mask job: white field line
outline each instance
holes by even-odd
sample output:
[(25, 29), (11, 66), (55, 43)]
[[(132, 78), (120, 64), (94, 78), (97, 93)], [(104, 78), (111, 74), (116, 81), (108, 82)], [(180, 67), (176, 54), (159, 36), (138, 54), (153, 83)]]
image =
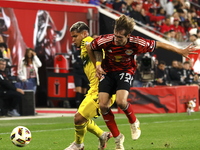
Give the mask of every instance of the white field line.
[[(57, 123), (23, 123), (23, 126), (25, 126), (32, 125), (30, 126), (35, 125), (48, 125), (55, 124), (59, 124), (59, 122), (55, 122)], [(0, 127), (4, 127), (7, 126), (5, 127), (12, 126), (13, 126), (13, 123), (2, 123), (4, 124), (0, 124)], [(62, 121), (62, 123), (63, 123), (63, 122)]]
[[(38, 113), (37, 115), (33, 116), (28, 116), (12, 117), (0, 117), (0, 120), (16, 120), (21, 119), (19, 120), (24, 119), (31, 119), (46, 118), (61, 117), (71, 117), (75, 115), (75, 113)], [(57, 109), (53, 108), (55, 109), (45, 108), (38, 108), (35, 110), (42, 110), (57, 111), (76, 111), (76, 109), (61, 109), (59, 108)], [(112, 109), (113, 112), (117, 112), (119, 110), (115, 109)]]
[[(0, 120), (16, 120), (20, 119), (18, 120), (25, 119), (31, 119), (46, 118), (61, 117), (72, 117), (76, 114), (72, 113), (38, 113), (37, 115), (33, 116), (28, 116), (12, 117), (0, 117)], [(148, 117), (156, 117), (165, 116), (169, 116), (169, 114), (165, 114), (166, 113), (162, 114), (137, 114), (135, 115), (139, 118)], [(176, 114), (177, 113), (172, 113), (172, 115)], [(120, 117), (123, 118), (125, 117)], [(120, 118), (119, 116), (118, 118)]]
[[(200, 120), (200, 118), (198, 119), (190, 119), (180, 120), (166, 121), (157, 121), (149, 123), (147, 122), (143, 122), (140, 124), (153, 124), (151, 123), (155, 124), (159, 124), (173, 122), (182, 122), (195, 121)], [(45, 132), (49, 131), (47, 132), (51, 131), (51, 132), (63, 130), (74, 130), (74, 128), (62, 128), (60, 129), (56, 129), (50, 130), (52, 129), (48, 130), (41, 130), (31, 131), (32, 133), (37, 132), (35, 133), (40, 132)], [(130, 124), (128, 124), (118, 124), (118, 126), (126, 126)], [(8, 132), (4, 133), (0, 133), (0, 135), (7, 134), (11, 134)], [(102, 126), (98, 126), (101, 127), (106, 127), (106, 125), (100, 125)], [(51, 123), (45, 123), (48, 124), (53, 124)], [(41, 125), (39, 123), (36, 124)], [(43, 124), (45, 124), (44, 122)]]
[(72, 114), (68, 113), (70, 114), (66, 113), (62, 114), (58, 113), (51, 113), (53, 114), (49, 113), (45, 114), (42, 113), (34, 116), (27, 116), (13, 117), (1, 117), (0, 120), (17, 120), (28, 119), (32, 119), (47, 118), (62, 117), (71, 117), (75, 115), (73, 114)]
[[(42, 114), (42, 116), (38, 115), (34, 116), (28, 116), (14, 117), (10, 117), (0, 118), (0, 122), (2, 120), (17, 120), (32, 119), (48, 118), (49, 118), (66, 117), (72, 117), (75, 115), (73, 114), (48, 114), (46, 115)], [(150, 117), (154, 117), (167, 116), (167, 114), (147, 114), (145, 115), (137, 115), (137, 118)], [(48, 124), (57, 124), (58, 122), (54, 123), (32, 123), (31, 122), (31, 126), (32, 125), (40, 125), (45, 124), (43, 125)], [(13, 126), (13, 123), (2, 123), (1, 125), (0, 123), (0, 127), (7, 126)], [(116, 117), (116, 121), (118, 119), (127, 119), (127, 118), (123, 116), (124, 117), (120, 116), (122, 117)], [(23, 123), (24, 126), (29, 125), (30, 123), (25, 124), (27, 123)], [(102, 117), (98, 117), (101, 118), (102, 120)]]

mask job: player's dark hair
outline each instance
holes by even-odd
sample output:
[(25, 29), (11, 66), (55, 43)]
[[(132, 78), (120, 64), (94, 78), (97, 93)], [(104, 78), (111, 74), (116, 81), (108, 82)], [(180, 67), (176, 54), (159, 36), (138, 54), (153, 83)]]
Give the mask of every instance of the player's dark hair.
[(82, 32), (83, 30), (87, 30), (89, 33), (89, 27), (83, 22), (80, 21), (75, 23), (70, 27), (70, 32), (75, 31), (78, 33)]
[(134, 29), (134, 25), (135, 25), (134, 19), (129, 17), (125, 15), (121, 15), (117, 20), (116, 18), (115, 25), (114, 29), (117, 31), (125, 30), (125, 35), (126, 37), (129, 33), (130, 35)]

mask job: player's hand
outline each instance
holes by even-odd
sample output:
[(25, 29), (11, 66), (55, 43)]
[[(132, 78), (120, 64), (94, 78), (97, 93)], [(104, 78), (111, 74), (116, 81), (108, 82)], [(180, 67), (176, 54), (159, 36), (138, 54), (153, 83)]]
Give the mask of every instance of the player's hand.
[(102, 69), (101, 65), (97, 65), (96, 68), (96, 76), (100, 79), (102, 75), (102, 74), (106, 74), (106, 72)]
[(190, 59), (188, 55), (191, 54), (197, 54), (199, 53), (194, 51), (198, 50), (194, 47), (196, 46), (193, 46), (192, 42), (191, 44), (186, 47), (186, 48), (181, 51), (181, 55), (187, 58), (188, 59)]

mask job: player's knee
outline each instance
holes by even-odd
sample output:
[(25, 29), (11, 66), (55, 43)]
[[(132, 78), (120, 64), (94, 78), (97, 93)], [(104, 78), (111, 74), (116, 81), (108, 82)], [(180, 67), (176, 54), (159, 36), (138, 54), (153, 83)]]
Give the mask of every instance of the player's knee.
[(98, 105), (100, 106), (100, 109), (102, 114), (106, 113), (109, 109), (109, 106), (102, 104)]
[(127, 104), (128, 104), (127, 101), (116, 101), (118, 107), (120, 107), (122, 109), (126, 108)]
[(86, 120), (80, 113), (76, 113), (74, 117), (74, 124), (76, 125), (80, 125), (86, 122), (87, 122), (87, 118)]

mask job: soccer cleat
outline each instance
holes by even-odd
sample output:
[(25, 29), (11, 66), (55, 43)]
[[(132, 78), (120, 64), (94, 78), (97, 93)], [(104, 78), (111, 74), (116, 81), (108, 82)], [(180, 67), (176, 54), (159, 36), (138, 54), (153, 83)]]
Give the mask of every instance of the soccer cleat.
[(140, 123), (138, 119), (136, 119), (135, 123), (131, 124), (130, 124), (132, 139), (135, 140), (136, 140), (140, 137), (141, 133), (140, 127)]
[(99, 145), (98, 150), (104, 150), (106, 147), (107, 142), (112, 136), (113, 135), (109, 132), (104, 132), (100, 138), (99, 139)]
[(125, 139), (124, 135), (120, 133), (120, 135), (119, 136), (115, 138), (116, 149), (114, 150), (124, 150), (124, 145), (123, 147), (124, 139)]
[(81, 144), (76, 144), (74, 141), (70, 146), (63, 150), (84, 150), (84, 144), (83, 143)]

